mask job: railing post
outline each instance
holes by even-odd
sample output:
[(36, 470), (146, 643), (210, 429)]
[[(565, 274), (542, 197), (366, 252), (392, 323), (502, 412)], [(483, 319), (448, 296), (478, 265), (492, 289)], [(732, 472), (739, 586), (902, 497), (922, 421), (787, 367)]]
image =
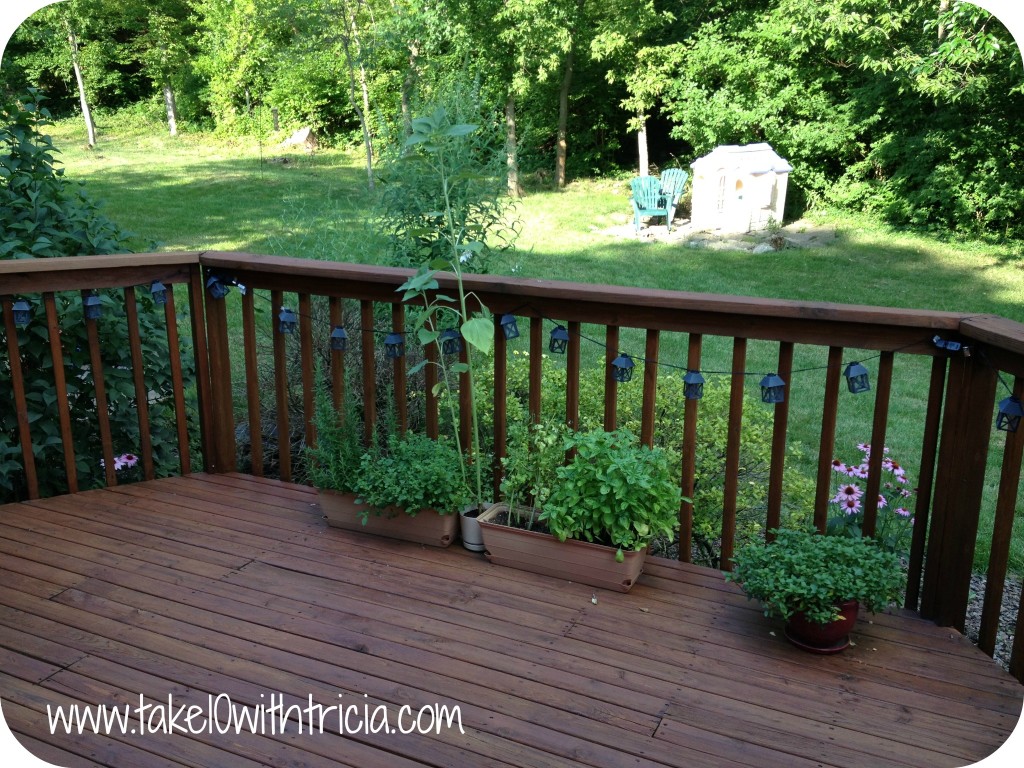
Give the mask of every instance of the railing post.
[(960, 631), (964, 630), (988, 449), (993, 425), (996, 372), (977, 355), (971, 357), (957, 356), (950, 359), (937, 472), (922, 591), (920, 614), (943, 626), (953, 626)]
[(236, 472), (235, 449), (235, 426), (233, 412), (233, 401), (226, 305), (226, 299), (210, 299), (204, 289), (203, 296), (205, 301), (207, 341), (209, 354), (212, 403), (212, 439), (210, 443), (214, 453), (207, 461), (207, 470), (217, 473)]

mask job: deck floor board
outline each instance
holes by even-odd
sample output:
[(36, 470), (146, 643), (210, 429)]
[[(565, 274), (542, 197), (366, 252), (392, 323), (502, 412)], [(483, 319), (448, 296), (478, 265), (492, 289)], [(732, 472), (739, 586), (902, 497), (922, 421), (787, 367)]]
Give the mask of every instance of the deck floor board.
[[(441, 550), (327, 528), (309, 488), (263, 478), (198, 474), (0, 508), (0, 694), (9, 726), (35, 754), (69, 766), (454, 766), (769, 766), (959, 766), (982, 760), (1004, 741), (1019, 720), (1024, 688), (960, 635), (899, 610), (860, 618), (851, 649), (836, 657), (810, 657), (786, 643), (779, 628), (716, 571), (655, 559), (628, 596), (498, 567), (460, 548)], [(290, 704), (364, 704), (396, 724), (402, 706), (459, 705), (464, 729), (427, 734), (297, 733), (294, 719), (284, 733), (65, 734), (48, 728), (46, 706), (163, 703), (204, 708), (218, 693), (249, 709), (279, 694)]]

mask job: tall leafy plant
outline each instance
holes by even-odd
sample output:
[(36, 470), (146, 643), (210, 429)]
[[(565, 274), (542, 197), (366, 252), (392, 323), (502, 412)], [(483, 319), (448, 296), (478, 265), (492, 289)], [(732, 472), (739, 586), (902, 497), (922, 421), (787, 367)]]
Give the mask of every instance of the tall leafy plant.
[[(0, 129), (0, 259), (25, 259), (131, 252), (132, 238), (103, 214), (81, 187), (65, 179), (51, 139), (42, 132), (50, 118), (39, 91), (30, 90), (19, 103), (4, 107)], [(26, 329), (18, 331), (18, 343), (40, 493), (47, 496), (67, 491), (48, 330), (37, 314)], [(79, 487), (99, 486), (103, 477), (88, 341), (79, 293), (55, 294)], [(102, 314), (98, 324), (114, 454), (138, 454), (140, 447), (138, 413), (123, 295), (101, 292)], [(146, 290), (139, 293), (139, 322), (150, 413), (150, 429), (157, 475), (172, 473), (177, 465), (177, 437), (174, 429), (173, 390), (163, 313), (156, 308)], [(22, 499), (26, 492), (14, 403), (0, 397), (0, 502)], [(0, 391), (12, 391), (6, 344), (0, 344)], [(184, 356), (187, 391), (192, 378), (191, 354)]]
[[(466, 290), (463, 280), (465, 266), (484, 251), (485, 245), (478, 237), (484, 234), (466, 213), (477, 206), (472, 199), (471, 182), (478, 176), (467, 157), (472, 151), (472, 137), (480, 126), (466, 123), (451, 123), (444, 108), (438, 108), (432, 114), (412, 120), (412, 133), (406, 142), (408, 162), (416, 165), (436, 187), (429, 193), (439, 205), (430, 218), (429, 240), (444, 248), (429, 247), (428, 252), (433, 258), (398, 289), (405, 300), (420, 303), (423, 309), (415, 317), (415, 329), (421, 344), (438, 344), (437, 364), (441, 377), (434, 389), (435, 396), (445, 389), (456, 389), (455, 377), (466, 373), (471, 417), (470, 446), (462, 446), (455, 401), (451, 396), (446, 399), (459, 453), (462, 478), (473, 491), (475, 505), (483, 507), (483, 458), (481, 453), (480, 424), (477, 409), (478, 395), (474, 388), (475, 360), (481, 355), (489, 355), (492, 349), (494, 329), (493, 318), (481, 301)], [(442, 332), (456, 329), (466, 345), (466, 362), (449, 362), (443, 348)], [(457, 295), (453, 297), (438, 292), (439, 284), (435, 276), (438, 270), (448, 270), (455, 275)], [(409, 372), (415, 373), (431, 362), (424, 360)]]

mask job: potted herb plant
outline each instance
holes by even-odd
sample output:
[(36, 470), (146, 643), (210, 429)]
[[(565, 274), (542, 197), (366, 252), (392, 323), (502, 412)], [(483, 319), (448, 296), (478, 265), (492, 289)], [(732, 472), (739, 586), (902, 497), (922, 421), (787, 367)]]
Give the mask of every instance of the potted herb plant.
[(360, 437), (360, 428), (352, 408), (347, 406), (343, 412), (336, 411), (318, 369), (317, 381), (322, 383), (316, 387), (312, 422), (316, 431), (317, 439), (315, 444), (306, 446), (304, 450), (306, 481), (317, 489), (320, 506), (330, 525), (342, 527), (338, 521), (357, 518), (363, 513), (363, 506), (357, 502), (356, 485), (365, 450)]
[(555, 467), (553, 485), (544, 487), (547, 494), (533, 530), (523, 524), (524, 516), (515, 514), (508, 504), (493, 505), (481, 518), (487, 555), (492, 562), (624, 592), (630, 590), (642, 570), (648, 544), (655, 536), (675, 534), (681, 497), (668, 455), (661, 449), (644, 446), (627, 430), (612, 432), (570, 432), (560, 447), (559, 459), (569, 452), (573, 460)]
[(740, 549), (733, 558), (733, 570), (724, 577), (739, 584), (748, 597), (760, 600), (766, 616), (784, 619), (786, 637), (798, 647), (817, 653), (836, 653), (849, 646), (849, 633), (855, 624), (859, 605), (872, 612), (883, 609), (899, 597), (903, 582), (901, 566), (896, 555), (881, 548), (872, 539), (822, 535), (810, 530), (774, 530), (775, 539), (767, 545), (754, 543)]
[(336, 519), (333, 524), (351, 529), (375, 533), (432, 546), (448, 546), (455, 538), (458, 511), (469, 491), (453, 471), (457, 461), (457, 450), (445, 439), (434, 440), (416, 432), (390, 438), (386, 449), (364, 453), (353, 488), (359, 505), (354, 518)]

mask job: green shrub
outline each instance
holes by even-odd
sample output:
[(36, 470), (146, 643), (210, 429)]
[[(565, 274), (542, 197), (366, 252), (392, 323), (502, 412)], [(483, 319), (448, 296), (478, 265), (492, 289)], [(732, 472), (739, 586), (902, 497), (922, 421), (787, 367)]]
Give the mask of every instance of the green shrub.
[[(66, 180), (53, 155), (58, 151), (42, 131), (50, 118), (38, 92), (31, 89), (19, 105), (5, 109), (0, 134), (0, 258), (23, 259), (130, 252), (131, 237), (103, 215), (81, 187)], [(97, 423), (88, 340), (79, 293), (55, 294), (79, 486), (84, 489), (103, 485), (102, 453)], [(44, 497), (67, 491), (49, 336), (38, 305), (28, 328), (17, 332), (40, 492)], [(97, 323), (115, 455), (140, 452), (141, 446), (124, 299), (120, 291), (100, 292), (103, 314)], [(138, 292), (139, 323), (149, 402), (150, 429), (157, 475), (168, 475), (177, 470), (178, 457), (173, 404), (173, 390), (163, 312), (156, 307), (146, 290)], [(13, 401), (0, 397), (0, 503), (24, 498), (27, 491)], [(0, 346), (0, 391), (12, 391), (6, 342)], [(187, 392), (192, 389), (193, 371), (192, 355), (183, 355)]]
[(373, 508), (379, 513), (389, 507), (398, 507), (411, 516), (424, 509), (433, 509), (440, 514), (454, 514), (467, 504), (472, 495), (468, 487), (462, 480), (458, 471), (459, 456), (454, 446), (445, 439), (434, 440), (418, 433), (410, 433), (400, 437), (394, 436), (389, 440), (386, 451), (370, 451), (362, 456), (358, 479), (352, 488), (359, 497), (359, 501)]

